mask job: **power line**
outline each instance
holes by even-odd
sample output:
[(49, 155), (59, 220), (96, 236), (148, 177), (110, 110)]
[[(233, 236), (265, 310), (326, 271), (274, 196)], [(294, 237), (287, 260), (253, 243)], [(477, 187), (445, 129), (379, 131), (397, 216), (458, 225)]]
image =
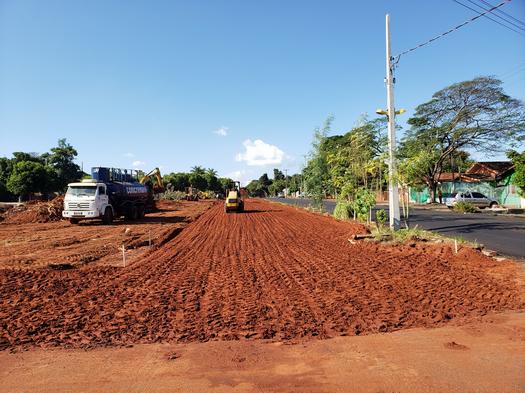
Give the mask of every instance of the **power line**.
[(462, 23), (439, 35), (432, 38), (431, 39), (405, 51), (394, 57), (395, 59), (394, 64), (398, 63), (401, 56), (416, 50), (429, 44), (457, 30), (466, 25), (495, 10), (509, 2), (511, 0), (506, 0), (501, 3), (482, 13), (473, 17)]
[[(494, 19), (489, 17), (490, 16), (482, 15), (484, 16), (488, 19), (508, 29), (517, 33), (525, 36), (525, 33), (521, 32), (510, 27)], [(474, 12), (479, 13), (477, 10), (469, 6), (464, 4), (457, 0), (452, 0), (456, 3)]]
[(525, 70), (525, 62), (524, 62), (514, 66), (503, 73), (499, 76), (502, 79), (504, 79), (516, 73), (518, 73), (524, 70)]
[[(502, 14), (519, 23), (525, 26), (525, 22), (524, 22), (519, 19), (518, 19), (506, 12), (498, 9), (496, 12)], [(480, 0), (481, 2), (490, 7), (494, 6), (493, 5), (484, 0)]]
[[(495, 13), (492, 15), (502, 20), (520, 30), (525, 31), (525, 27), (523, 27), (514, 23), (507, 18), (499, 15), (496, 13)], [(483, 10), (489, 10), (486, 7), (472, 0), (466, 0), (468, 1), (472, 4), (479, 8), (480, 8)], [(490, 19), (487, 15), (486, 17)], [(480, 11), (475, 11), (478, 12)]]

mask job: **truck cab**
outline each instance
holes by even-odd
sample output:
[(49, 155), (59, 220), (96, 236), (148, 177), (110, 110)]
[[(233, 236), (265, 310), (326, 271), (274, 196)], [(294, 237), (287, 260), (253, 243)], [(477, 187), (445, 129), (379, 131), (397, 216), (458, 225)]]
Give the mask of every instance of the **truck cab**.
[(98, 182), (93, 179), (85, 179), (84, 181), (75, 183), (68, 184), (68, 188), (64, 200), (64, 209), (62, 213), (63, 217), (68, 218), (72, 224), (76, 224), (80, 220), (89, 219), (104, 218), (104, 214), (109, 215), (106, 211), (108, 207), (111, 212), (111, 219), (113, 215), (112, 207), (109, 203), (108, 191), (105, 183)]

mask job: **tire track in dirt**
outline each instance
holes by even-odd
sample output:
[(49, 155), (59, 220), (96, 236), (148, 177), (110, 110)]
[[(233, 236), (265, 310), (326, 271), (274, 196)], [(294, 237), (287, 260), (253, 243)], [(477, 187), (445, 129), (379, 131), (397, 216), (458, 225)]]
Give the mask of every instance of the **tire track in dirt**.
[[(142, 261), (127, 268), (95, 267), (67, 271), (31, 270), (0, 270), (0, 335), (13, 346), (51, 346), (84, 347), (159, 342), (253, 339), (294, 340), (307, 338), (387, 332), (416, 326), (431, 327), (454, 321), (462, 321), (491, 312), (524, 308), (523, 291), (514, 281), (515, 265), (510, 262), (498, 264), (474, 251), (463, 249), (456, 256), (446, 245), (385, 246), (367, 243), (350, 244), (347, 240), (352, 234), (365, 230), (360, 224), (339, 222), (327, 217), (262, 201), (247, 201), (245, 214), (225, 214), (220, 203), (207, 211), (178, 235)], [(498, 276), (491, 273), (498, 268)]]

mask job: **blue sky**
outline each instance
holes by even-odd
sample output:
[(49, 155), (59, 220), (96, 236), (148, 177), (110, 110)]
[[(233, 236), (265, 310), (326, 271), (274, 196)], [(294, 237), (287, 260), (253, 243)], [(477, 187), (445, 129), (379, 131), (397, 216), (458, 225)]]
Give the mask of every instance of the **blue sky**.
[[(78, 161), (86, 169), (92, 166), (137, 167), (147, 171), (159, 165), (163, 172), (186, 171), (196, 164), (217, 169), (220, 174), (247, 180), (278, 167), (291, 173), (299, 170), (310, 147), (312, 132), (330, 114), (335, 114), (334, 134), (350, 129), (364, 112), (373, 115), (376, 108), (385, 106), (384, 70), (385, 66), (384, 20), (386, 12), (391, 15), (393, 53), (401, 52), (468, 19), (475, 14), (450, 0), (365, 1), (210, 1), (78, 1), (0, 0), (0, 156), (10, 156), (13, 151), (45, 152), (64, 136), (79, 152)], [(401, 58), (396, 74), (396, 105), (409, 111), (398, 119), (402, 126), (415, 106), (429, 99), (432, 93), (452, 83), (483, 75), (502, 76), (507, 94), (525, 100), (525, 37), (483, 18), (432, 44)], [(501, 9), (525, 21), (525, 1), (514, 0)]]

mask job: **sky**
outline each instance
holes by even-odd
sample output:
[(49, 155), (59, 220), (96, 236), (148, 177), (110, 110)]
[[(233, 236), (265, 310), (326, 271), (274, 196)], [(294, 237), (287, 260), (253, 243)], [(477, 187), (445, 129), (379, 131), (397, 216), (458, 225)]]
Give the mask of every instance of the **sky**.
[[(335, 117), (331, 134), (341, 134), (352, 128), (364, 113), (373, 118), (377, 108), (386, 107), (385, 74), (385, 14), (390, 13), (393, 55), (415, 46), (471, 18), (475, 13), (451, 0), (316, 1), (304, 0), (207, 0), (182, 1), (90, 0), (0, 0), (0, 156), (10, 157), (13, 151), (45, 153), (63, 137), (78, 150), (77, 162), (87, 172), (92, 165), (149, 170), (160, 166), (162, 173), (188, 171), (195, 165), (216, 169), (222, 175), (246, 182), (276, 167), (291, 174), (300, 170), (310, 149), (313, 132), (331, 113)], [(519, 34), (483, 17), (435, 42), (401, 57), (396, 72), (395, 105), (408, 111), (396, 119), (403, 128), (417, 105), (429, 100), (433, 93), (451, 84), (486, 74), (501, 77), (507, 94), (525, 101), (525, 33)], [(525, 0), (513, 0), (500, 9), (525, 22)], [(504, 158), (502, 153), (487, 157), (478, 153), (476, 159)], [(470, 0), (461, 0), (465, 4), (475, 8)], [(497, 5), (501, 0), (486, 0)]]

